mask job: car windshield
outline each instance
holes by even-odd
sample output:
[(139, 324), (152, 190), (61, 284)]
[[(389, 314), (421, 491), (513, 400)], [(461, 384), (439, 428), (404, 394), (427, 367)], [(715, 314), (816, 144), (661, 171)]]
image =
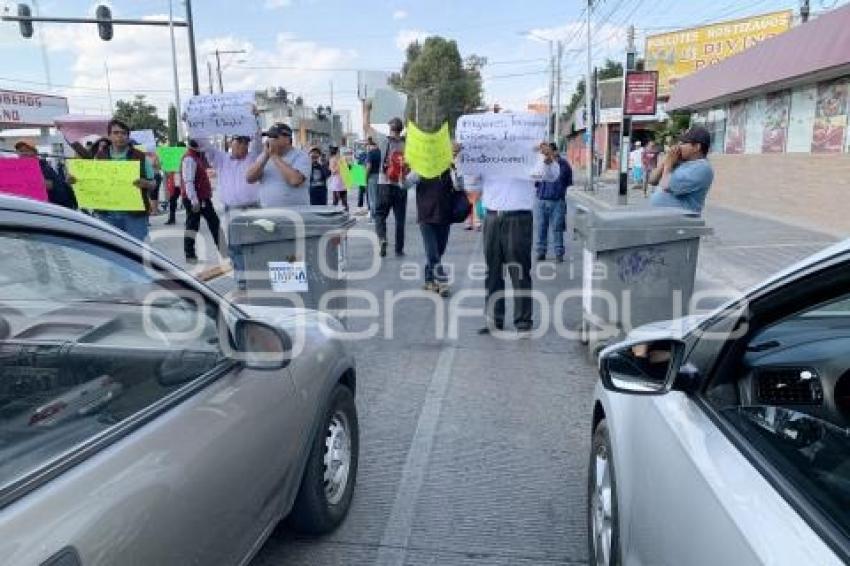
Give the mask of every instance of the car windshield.
[(768, 454), (768, 460), (774, 462), (778, 459), (785, 478), (796, 485), (800, 491), (817, 506), (827, 509), (827, 514), (847, 537), (850, 533), (850, 427), (841, 428), (830, 422), (805, 413), (777, 406), (745, 406), (727, 408), (721, 412), (743, 431), (758, 449)]

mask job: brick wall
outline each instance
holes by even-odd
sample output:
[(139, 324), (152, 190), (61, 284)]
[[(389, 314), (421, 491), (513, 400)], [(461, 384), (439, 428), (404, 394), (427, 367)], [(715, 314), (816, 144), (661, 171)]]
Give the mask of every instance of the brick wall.
[(764, 216), (809, 229), (841, 237), (850, 237), (850, 154), (830, 155), (800, 154), (714, 155), (709, 158), (714, 168), (715, 178), (709, 197), (709, 203), (726, 207), (746, 213)]

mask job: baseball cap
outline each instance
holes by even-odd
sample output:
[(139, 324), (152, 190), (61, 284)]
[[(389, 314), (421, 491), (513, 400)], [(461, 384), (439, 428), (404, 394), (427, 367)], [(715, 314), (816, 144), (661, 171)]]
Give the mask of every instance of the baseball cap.
[(679, 143), (692, 143), (699, 144), (707, 148), (711, 145), (711, 137), (709, 133), (705, 128), (699, 127), (693, 127), (682, 134), (679, 138)]
[(31, 143), (24, 140), (21, 140), (14, 144), (14, 149), (19, 152), (21, 149), (28, 150), (33, 152), (37, 152), (37, 148)]
[(265, 132), (263, 132), (263, 136), (274, 138), (283, 136), (288, 137), (292, 137), (292, 130), (290, 126), (284, 123), (275, 123)]
[(248, 136), (234, 136), (232, 141), (236, 141), (244, 143), (250, 143), (252, 137)]

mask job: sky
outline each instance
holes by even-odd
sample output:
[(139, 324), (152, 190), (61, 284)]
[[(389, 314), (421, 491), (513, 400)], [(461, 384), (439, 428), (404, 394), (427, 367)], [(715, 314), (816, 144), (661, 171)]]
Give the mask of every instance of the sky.
[[(567, 103), (577, 80), (586, 70), (585, 2), (578, 0), (538, 0), (532, 3), (510, 0), (373, 0), (356, 3), (349, 0), (193, 0), (193, 10), (201, 91), (209, 92), (207, 61), (215, 65), (214, 50), (243, 50), (247, 53), (221, 55), (225, 91), (251, 90), (282, 86), (312, 106), (331, 104), (331, 83), (335, 109), (352, 111), (355, 130), (360, 128), (356, 83), (356, 70), (399, 71), (407, 44), (433, 34), (456, 40), (462, 56), (475, 54), (489, 59), (483, 71), (486, 102), (519, 111), (548, 94), (550, 39), (566, 42), (562, 70), (562, 102)], [(109, 111), (106, 71), (108, 66), (113, 101), (143, 94), (165, 114), (168, 104), (174, 100), (169, 28), (115, 26), (113, 41), (100, 41), (94, 25), (35, 24), (42, 38), (22, 39), (16, 23), (0, 22), (0, 49), (3, 54), (0, 88), (67, 95), (72, 112), (106, 115)], [(591, 13), (592, 63), (600, 66), (608, 56), (622, 61), (628, 24), (635, 25), (639, 52), (648, 34), (785, 9), (798, 9), (798, 0), (595, 0)], [(115, 18), (167, 18), (169, 0), (38, 0), (28, 0), (44, 15), (66, 17), (92, 17), (96, 4), (109, 4)], [(175, 28), (180, 90), (183, 104), (192, 93), (186, 30)], [(172, 0), (177, 20), (185, 16), (184, 0)], [(835, 4), (837, 0), (812, 0), (814, 12)], [(14, 13), (17, 2), (0, 0), (0, 6)], [(48, 89), (46, 58), (52, 90)]]

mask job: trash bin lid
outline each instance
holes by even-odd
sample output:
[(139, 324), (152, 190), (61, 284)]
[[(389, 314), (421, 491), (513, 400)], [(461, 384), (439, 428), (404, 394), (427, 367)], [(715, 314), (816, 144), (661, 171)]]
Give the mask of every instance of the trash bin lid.
[(663, 243), (698, 238), (713, 232), (706, 226), (704, 218), (699, 214), (672, 208), (653, 208), (633, 210), (596, 210), (588, 214), (587, 225), (588, 232), (586, 246), (591, 251), (600, 251)]
[(320, 237), (329, 231), (349, 228), (357, 222), (343, 208), (331, 206), (295, 206), (282, 208), (249, 209), (231, 217), (229, 227), (229, 234), (232, 244), (241, 244), (295, 239), (303, 231), (303, 237)]

